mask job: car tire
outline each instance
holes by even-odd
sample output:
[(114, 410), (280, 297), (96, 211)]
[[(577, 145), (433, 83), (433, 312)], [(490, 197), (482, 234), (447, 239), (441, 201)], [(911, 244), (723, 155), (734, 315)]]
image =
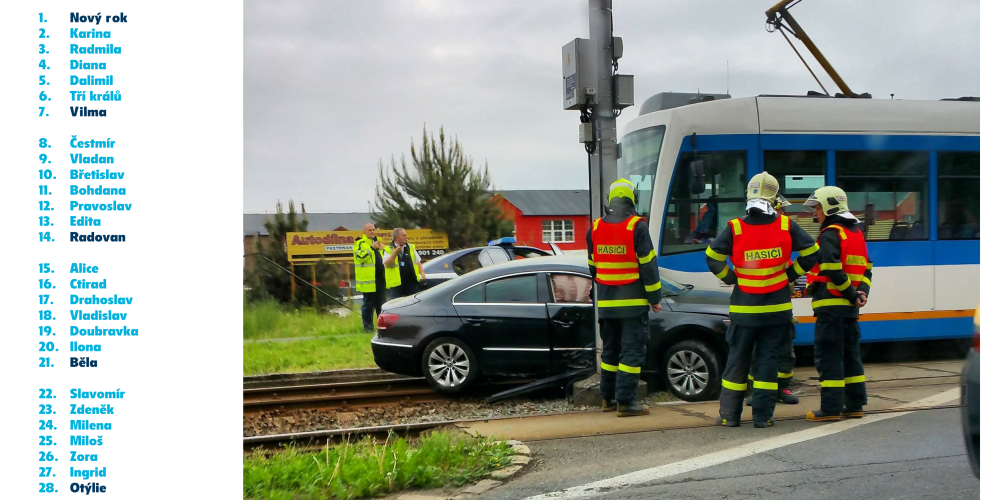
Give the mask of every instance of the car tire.
[(436, 339), (429, 343), (424, 350), (421, 359), (421, 365), (422, 371), (429, 384), (436, 390), (447, 393), (460, 393), (469, 388), (475, 380), (478, 374), (478, 363), (472, 350), (467, 344), (455, 338), (446, 337)]
[(721, 366), (719, 352), (700, 340), (686, 340), (677, 343), (668, 348), (661, 361), (661, 370), (663, 381), (670, 392), (680, 399), (687, 401), (703, 401), (717, 398), (721, 385)]

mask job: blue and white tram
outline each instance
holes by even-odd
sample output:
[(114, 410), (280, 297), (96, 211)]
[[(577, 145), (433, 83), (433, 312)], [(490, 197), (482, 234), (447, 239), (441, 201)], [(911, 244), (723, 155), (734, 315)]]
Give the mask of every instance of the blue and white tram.
[[(763, 96), (707, 101), (657, 111), (653, 97), (624, 129), (618, 175), (631, 179), (639, 188), (638, 210), (647, 220), (659, 250), (658, 262), (677, 281), (713, 287), (726, 287), (706, 269), (704, 249), (728, 220), (744, 214), (746, 180), (765, 169), (779, 180), (782, 194), (794, 204), (786, 213), (815, 238), (819, 227), (799, 204), (816, 188), (835, 183), (848, 193), (850, 209), (862, 221), (874, 270), (872, 296), (861, 317), (863, 342), (873, 342), (972, 337), (974, 312), (979, 300), (980, 107), (978, 99), (927, 101), (855, 99), (795, 96)], [(814, 320), (802, 277), (798, 284), (792, 310), (800, 322), (796, 344), (813, 344)]]

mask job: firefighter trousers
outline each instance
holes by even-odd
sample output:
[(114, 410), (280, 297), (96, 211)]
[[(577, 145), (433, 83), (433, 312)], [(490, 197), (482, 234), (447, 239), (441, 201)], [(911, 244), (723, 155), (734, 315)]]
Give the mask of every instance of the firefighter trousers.
[[(794, 324), (789, 323), (787, 332), (782, 336), (777, 355), (778, 387), (778, 391), (789, 388), (794, 374), (795, 355), (793, 346), (793, 342), (795, 338), (795, 329)], [(751, 360), (751, 366), (756, 366), (757, 351), (755, 347)]]
[(742, 326), (731, 323), (725, 336), (729, 347), (729, 353), (725, 369), (722, 376), (722, 387), (720, 399), (720, 417), (727, 419), (738, 420), (742, 414), (744, 396), (748, 386), (748, 377), (751, 367), (751, 358), (756, 347), (757, 358), (753, 368), (753, 378), (752, 413), (755, 422), (765, 422), (772, 418), (777, 398), (777, 373), (778, 346), (787, 334), (787, 325)]
[(866, 405), (867, 401), (864, 370), (860, 354), (860, 329), (857, 319), (839, 318), (818, 314), (815, 331), (814, 355), (821, 388), (821, 411), (840, 414), (845, 408), (856, 410)]
[(603, 400), (614, 400), (623, 405), (629, 404), (635, 401), (641, 368), (645, 361), (649, 335), (648, 312), (639, 316), (626, 318), (608, 318), (599, 320), (602, 343), (600, 392)]

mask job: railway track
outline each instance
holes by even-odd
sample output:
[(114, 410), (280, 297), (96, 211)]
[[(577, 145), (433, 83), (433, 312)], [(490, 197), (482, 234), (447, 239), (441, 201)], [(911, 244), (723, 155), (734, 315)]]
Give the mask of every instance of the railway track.
[[(270, 409), (295, 407), (320, 408), (332, 407), (343, 408), (411, 402), (438, 401), (450, 398), (431, 389), (423, 378), (398, 377), (384, 377), (380, 380), (364, 380), (250, 388), (244, 390), (244, 414)], [(507, 416), (436, 421), (367, 427), (341, 428), (292, 433), (251, 436), (244, 437), (244, 449), (277, 449), (292, 443), (298, 446), (311, 447), (322, 446), (327, 443), (364, 436), (384, 438), (390, 434), (403, 437), (411, 437), (428, 430), (451, 426), (472, 427), (483, 422), (541, 418), (581, 413), (577, 412), (551, 413), (528, 416)], [(920, 367), (897, 364), (885, 365), (897, 369), (912, 369), (908, 372), (890, 372), (868, 383), (871, 398), (903, 403), (892, 398), (904, 391), (916, 388), (935, 390), (957, 387), (958, 374), (933, 362)], [(807, 378), (798, 391), (801, 396), (816, 396), (818, 384)], [(867, 413), (873, 414), (900, 411), (916, 411), (932, 409), (910, 407), (899, 409), (872, 407)], [(678, 408), (683, 414), (683, 407), (695, 408), (706, 403), (691, 403), (679, 401), (655, 405)], [(792, 420), (804, 418), (800, 416), (776, 417), (776, 420)], [(953, 408), (957, 405), (939, 405), (933, 408)], [(593, 410), (596, 418), (600, 418), (599, 410)], [(689, 427), (704, 426), (704, 422)], [(582, 429), (579, 437), (587, 435)]]
[(280, 409), (308, 408), (313, 409), (338, 408), (353, 408), (405, 402), (413, 403), (443, 400), (444, 396), (430, 387), (424, 378), (412, 377), (397, 377), (358, 381), (313, 383), (279, 386), (248, 388), (243, 389), (243, 408), (244, 414)]

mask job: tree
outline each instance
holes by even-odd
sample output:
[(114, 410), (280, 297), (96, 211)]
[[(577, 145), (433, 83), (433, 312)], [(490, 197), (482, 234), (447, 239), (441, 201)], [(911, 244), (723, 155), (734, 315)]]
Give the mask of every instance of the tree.
[(374, 220), (383, 227), (428, 228), (447, 233), (450, 248), (457, 249), (484, 244), (488, 239), (513, 234), (513, 222), (506, 219), (499, 205), (492, 200), (493, 188), (486, 163), (480, 171), (474, 169), (471, 156), (466, 156), (464, 150), (456, 138), (446, 143), (443, 126), (436, 140), (432, 140), (424, 127), (421, 149), (417, 149), (411, 140), (410, 165), (402, 156), (398, 164), (392, 157), (388, 168), (379, 160), (379, 178), (376, 194)]
[[(266, 220), (264, 224), (269, 236), (266, 244), (261, 242), (259, 236), (254, 238), (254, 253), (248, 257), (254, 259), (254, 267), (245, 272), (244, 283), (249, 289), (246, 295), (248, 302), (273, 299), (282, 302), (291, 302), (291, 265), (287, 257), (285, 241), (287, 233), (307, 231), (308, 221), (304, 213), (300, 218), (295, 210), (294, 202), (289, 200), (287, 215), (279, 202), (276, 207), (276, 215)], [(325, 261), (319, 261), (315, 266), (317, 287), (322, 291), (316, 295), (320, 306), (343, 305), (339, 285), (340, 277), (336, 267)], [(313, 305), (312, 289), (309, 285), (312, 281), (312, 270), (309, 266), (299, 265), (294, 268), (296, 286), (295, 303), (303, 305)]]

